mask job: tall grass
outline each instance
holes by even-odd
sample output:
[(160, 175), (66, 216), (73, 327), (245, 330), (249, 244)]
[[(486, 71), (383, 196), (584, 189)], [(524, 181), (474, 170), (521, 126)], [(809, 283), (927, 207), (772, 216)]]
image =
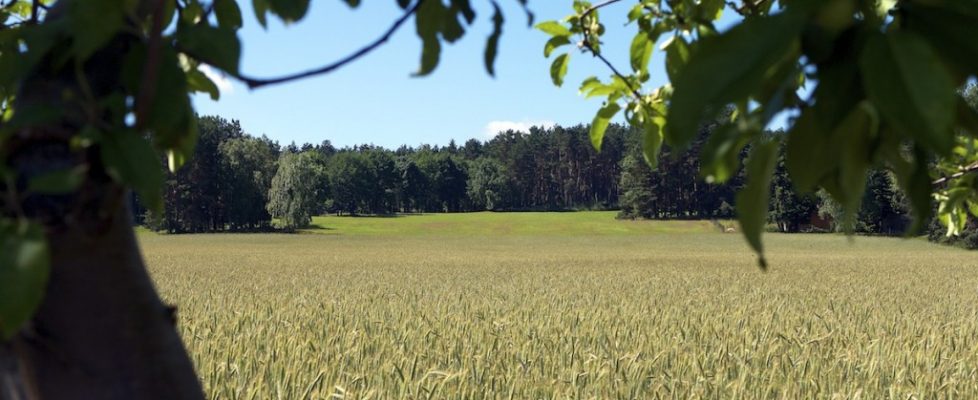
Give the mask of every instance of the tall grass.
[(835, 235), (766, 235), (773, 270), (761, 274), (739, 236), (714, 233), (672, 234), (569, 234), (557, 227), (546, 233), (450, 235), (450, 231), (416, 234), (140, 236), (144, 251), (164, 298), (178, 305), (179, 326), (210, 397), (225, 399), (461, 399), (846, 398), (978, 398), (978, 255), (914, 240), (858, 238), (853, 245)]

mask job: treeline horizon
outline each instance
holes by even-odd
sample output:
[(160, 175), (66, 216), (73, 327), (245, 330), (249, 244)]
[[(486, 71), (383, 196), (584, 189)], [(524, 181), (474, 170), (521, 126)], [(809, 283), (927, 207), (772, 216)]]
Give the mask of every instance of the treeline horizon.
[[(744, 183), (743, 168), (723, 184), (710, 184), (700, 175), (699, 160), (709, 133), (719, 125), (715, 122), (702, 125), (699, 139), (682, 153), (665, 146), (657, 169), (649, 169), (641, 153), (641, 132), (620, 124), (610, 124), (599, 152), (591, 146), (588, 125), (532, 127), (526, 132), (507, 130), (487, 140), (470, 139), (459, 145), (453, 140), (444, 146), (422, 144), (389, 149), (369, 144), (336, 148), (328, 139), (318, 144), (282, 145), (266, 137), (247, 134), (237, 121), (214, 116), (198, 117), (199, 135), (193, 158), (176, 173), (166, 172), (163, 215), (149, 213), (134, 199), (133, 206), (136, 222), (158, 231), (181, 233), (271, 230), (277, 228), (292, 230), (308, 226), (315, 215), (381, 215), (437, 212), (619, 210), (619, 218), (674, 219), (733, 219), (735, 194)], [(800, 194), (794, 188), (781, 161), (772, 183), (770, 229), (785, 232), (841, 230), (842, 209), (823, 194)], [(901, 234), (906, 229), (910, 210), (890, 173), (876, 170), (867, 178), (867, 191), (853, 226), (857, 232), (875, 234)], [(968, 233), (962, 240), (978, 243), (978, 233)], [(935, 240), (939, 226), (932, 226), (929, 233)]]

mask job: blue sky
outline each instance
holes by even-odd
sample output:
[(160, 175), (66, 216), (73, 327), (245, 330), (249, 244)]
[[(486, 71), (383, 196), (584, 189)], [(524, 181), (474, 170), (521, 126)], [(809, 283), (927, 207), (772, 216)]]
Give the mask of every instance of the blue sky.
[[(572, 51), (570, 68), (563, 88), (553, 87), (549, 77), (550, 60), (544, 58), (541, 50), (548, 36), (527, 26), (527, 19), (515, 0), (501, 0), (506, 18), (494, 79), (484, 71), (483, 49), (491, 27), (489, 1), (473, 1), (477, 14), (475, 23), (459, 42), (443, 47), (440, 65), (430, 77), (410, 78), (419, 65), (420, 45), (412, 20), (405, 24), (386, 45), (336, 72), (295, 82), (252, 90), (236, 82), (222, 79), (223, 95), (216, 103), (203, 94), (193, 97), (199, 113), (239, 120), (247, 133), (266, 136), (283, 143), (318, 143), (327, 139), (340, 146), (370, 143), (390, 147), (426, 143), (443, 145), (454, 139), (460, 143), (470, 138), (490, 139), (495, 130), (537, 124), (573, 125), (590, 121), (602, 100), (585, 99), (576, 93), (580, 82), (590, 74), (605, 78), (611, 74), (597, 59), (566, 46)], [(338, 0), (312, 2), (307, 18), (288, 27), (270, 17), (267, 31), (254, 19), (249, 0), (239, 2), (246, 21), (240, 35), (243, 44), (241, 72), (254, 77), (271, 77), (321, 66), (345, 56), (378, 37), (402, 12), (393, 0), (366, 1), (354, 11)], [(628, 46), (636, 27), (624, 26), (630, 2), (623, 2), (603, 9), (602, 19), (607, 29), (604, 52), (619, 69), (628, 69)], [(538, 0), (529, 2), (537, 21), (562, 18), (570, 13), (570, 0)], [(652, 61), (652, 85), (664, 83), (663, 54), (657, 49)]]

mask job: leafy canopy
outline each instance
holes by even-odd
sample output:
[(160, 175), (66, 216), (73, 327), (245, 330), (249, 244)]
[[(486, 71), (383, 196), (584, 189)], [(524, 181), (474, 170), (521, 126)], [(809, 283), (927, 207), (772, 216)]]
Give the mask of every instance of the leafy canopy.
[[(932, 201), (950, 236), (959, 233), (970, 215), (978, 217), (978, 115), (958, 93), (978, 72), (978, 0), (744, 0), (736, 3), (719, 0), (609, 0), (596, 4), (578, 0), (573, 2), (573, 13), (560, 21), (543, 21), (535, 27), (548, 35), (543, 55), (557, 54), (550, 69), (554, 84), (562, 85), (572, 50), (558, 54), (557, 49), (571, 44), (605, 64), (611, 72), (610, 78), (588, 77), (579, 86), (583, 96), (606, 98), (593, 120), (591, 139), (599, 149), (607, 122), (621, 111), (628, 122), (643, 128), (645, 160), (654, 168), (663, 142), (681, 149), (694, 139), (701, 124), (731, 106), (737, 111), (713, 134), (703, 152), (702, 176), (709, 182), (724, 182), (740, 169), (738, 154), (749, 146), (751, 156), (746, 163), (748, 183), (738, 197), (737, 212), (748, 243), (759, 253), (761, 267), (766, 266), (760, 237), (767, 220), (771, 176), (778, 156), (776, 141), (786, 141), (786, 165), (792, 179), (802, 191), (825, 190), (842, 205), (851, 223), (862, 199), (868, 170), (879, 168), (892, 170), (913, 207), (915, 222), (908, 233), (918, 233), (932, 215)], [(617, 3), (631, 3), (626, 19), (636, 30), (629, 47), (629, 70), (620, 70), (602, 53), (604, 26), (598, 12)], [(649, 61), (654, 51), (663, 51), (670, 84), (649, 88)], [(787, 134), (764, 134), (774, 118), (783, 113), (790, 115)], [(742, 21), (722, 33), (716, 25), (723, 13), (738, 13)]]
[[(469, 0), (396, 0), (404, 12), (378, 39), (353, 54), (321, 68), (273, 78), (255, 78), (243, 74), (240, 67), (241, 44), (237, 34), (245, 20), (237, 0), (0, 0), (0, 187), (4, 212), (0, 214), (0, 292), (0, 341), (15, 335), (40, 303), (49, 271), (49, 258), (45, 227), (21, 207), (32, 196), (72, 196), (94, 180), (107, 176), (121, 186), (131, 188), (156, 215), (161, 211), (163, 174), (156, 154), (165, 153), (170, 171), (176, 171), (192, 156), (197, 140), (197, 121), (189, 96), (193, 92), (207, 93), (214, 100), (220, 99), (220, 88), (200, 70), (205, 64), (254, 88), (331, 72), (355, 60), (383, 43), (412, 17), (423, 47), (417, 76), (429, 75), (437, 67), (442, 44), (458, 41), (477, 18)], [(8, 159), (16, 141), (30, 138), (29, 132), (73, 126), (73, 133), (66, 140), (79, 161), (76, 165), (50, 165), (46, 171), (23, 171), (11, 167)], [(264, 27), (273, 16), (288, 24), (302, 20), (309, 8), (311, 0), (251, 0), (255, 20)], [(494, 13), (489, 20), (493, 28), (484, 48), (485, 69), (492, 75), (504, 17), (494, 0)], [(293, 226), (308, 222), (304, 204), (290, 205), (284, 200), (270, 210)], [(344, 0), (349, 7), (358, 7), (360, 0)], [(305, 198), (289, 201), (303, 203)]]

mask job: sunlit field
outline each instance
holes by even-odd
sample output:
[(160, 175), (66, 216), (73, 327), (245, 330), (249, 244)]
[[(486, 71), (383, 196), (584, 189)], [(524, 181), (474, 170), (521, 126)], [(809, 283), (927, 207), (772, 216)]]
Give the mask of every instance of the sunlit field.
[(762, 274), (740, 235), (721, 233), (708, 222), (638, 222), (613, 220), (613, 213), (479, 214), (377, 218), (322, 217), (314, 221), (318, 228), (293, 235), (139, 235), (143, 250), (163, 298), (178, 305), (179, 326), (209, 397), (225, 399), (560, 399), (735, 398), (978, 398), (978, 253), (933, 245), (921, 240), (858, 237), (853, 243), (837, 235), (765, 235), (771, 270)]

